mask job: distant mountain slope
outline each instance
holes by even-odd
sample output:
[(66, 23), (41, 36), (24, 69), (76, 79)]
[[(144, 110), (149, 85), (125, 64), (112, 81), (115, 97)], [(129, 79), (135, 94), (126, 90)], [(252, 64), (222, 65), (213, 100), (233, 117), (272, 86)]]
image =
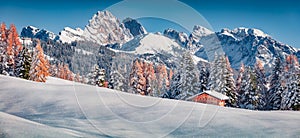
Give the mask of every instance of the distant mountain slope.
[(258, 59), (261, 60), (267, 69), (271, 69), (274, 62), (275, 57), (279, 57), (283, 59), (285, 55), (292, 54), (297, 55), (300, 59), (300, 51), (293, 47), (282, 43), (277, 41), (270, 36), (266, 34), (262, 31), (257, 29), (253, 29), (247, 28), (242, 27), (231, 30), (227, 29), (223, 29), (219, 32), (213, 33), (207, 29), (203, 29), (203, 27), (195, 26), (194, 31), (187, 37), (189, 35), (182, 33), (178, 32), (175, 30), (169, 29), (164, 32), (164, 35), (175, 40), (180, 43), (185, 47), (195, 49), (196, 47), (195, 55), (208, 60), (208, 56), (214, 56), (212, 55), (207, 55), (206, 48), (209, 48), (216, 43), (219, 43), (225, 53), (229, 58), (231, 64), (233, 68), (238, 69), (242, 63), (249, 66), (253, 66)]
[[(44, 83), (38, 83), (0, 75), (0, 82), (1, 86), (0, 93), (0, 133), (9, 137), (30, 136), (47, 137), (122, 137), (126, 136), (131, 137), (161, 137), (165, 136), (170, 137), (241, 137), (245, 136), (252, 137), (295, 137), (299, 136), (300, 128), (299, 129), (300, 112), (282, 111), (251, 111), (247, 110), (222, 107), (197, 103), (150, 97), (130, 94), (109, 89), (90, 86), (72, 82), (54, 78), (49, 78), (48, 82)], [(8, 113), (14, 116), (7, 115)]]

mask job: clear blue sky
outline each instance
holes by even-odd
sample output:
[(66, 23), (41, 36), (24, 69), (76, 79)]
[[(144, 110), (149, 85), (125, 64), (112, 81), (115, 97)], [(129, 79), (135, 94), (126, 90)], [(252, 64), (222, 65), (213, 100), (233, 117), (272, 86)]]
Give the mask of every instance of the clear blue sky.
[[(277, 40), (295, 47), (300, 48), (300, 1), (294, 0), (225, 0), (179, 0), (182, 2), (190, 6), (202, 14), (215, 30), (218, 31), (222, 28), (227, 28), (232, 29), (238, 27), (242, 27), (257, 28), (262, 30), (272, 36)], [(49, 1), (43, 0), (7, 0), (5, 1), (1, 1), (0, 10), (0, 22), (4, 22), (7, 24), (14, 23), (20, 32), (22, 27), (31, 25), (49, 30), (57, 33), (66, 26), (75, 28), (76, 27), (84, 28), (93, 14), (100, 10), (102, 10), (120, 1), (118, 0), (53, 0)], [(146, 29), (152, 31), (162, 31), (166, 25), (153, 25), (150, 23), (145, 22)], [(167, 6), (165, 10), (169, 10)]]

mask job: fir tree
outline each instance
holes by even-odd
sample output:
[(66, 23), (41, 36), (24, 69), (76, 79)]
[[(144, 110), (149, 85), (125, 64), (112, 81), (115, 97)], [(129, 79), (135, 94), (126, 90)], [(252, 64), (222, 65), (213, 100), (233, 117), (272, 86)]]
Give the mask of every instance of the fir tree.
[(89, 75), (89, 79), (88, 84), (101, 87), (104, 87), (105, 77), (105, 70), (103, 69), (99, 69), (99, 66), (97, 65), (95, 65), (93, 70)]
[(272, 110), (279, 110), (281, 105), (281, 98), (282, 100), (281, 94), (283, 90), (282, 81), (281, 82), (282, 77), (281, 77), (283, 69), (282, 68), (282, 63), (280, 58), (276, 56), (274, 68), (272, 71), (270, 85), (270, 89), (268, 90), (267, 97), (268, 97), (267, 104), (267, 109)]
[(199, 62), (198, 64), (199, 72), (199, 78), (200, 88), (200, 92), (202, 92), (208, 89), (207, 85), (208, 85), (209, 72), (208, 69), (203, 62)]
[(222, 55), (220, 56), (216, 56), (212, 66), (211, 71), (209, 78), (209, 89), (214, 90), (223, 94), (229, 97), (229, 99), (226, 104), (228, 106), (235, 107), (237, 106), (236, 101), (237, 103), (237, 96), (234, 78), (233, 77), (233, 71), (230, 65), (228, 58)]
[(261, 61), (259, 60), (257, 60), (257, 63), (255, 65), (255, 72), (257, 80), (257, 90), (260, 96), (259, 99), (259, 108), (260, 110), (264, 110), (267, 108), (267, 104), (266, 106), (268, 100), (267, 93), (267, 89), (266, 85), (267, 85), (265, 73), (265, 71)]
[(121, 91), (125, 91), (126, 89), (125, 78), (116, 70), (115, 70), (110, 73), (109, 86), (110, 89), (113, 89)]
[(259, 94), (257, 91), (257, 79), (255, 74), (250, 67), (247, 67), (244, 72), (243, 74), (242, 81), (240, 89), (239, 101), (238, 103), (240, 108), (250, 109), (253, 110), (257, 110), (259, 105)]
[(199, 93), (200, 88), (199, 84), (199, 80), (198, 71), (194, 64), (194, 62), (191, 55), (187, 52), (185, 53), (184, 53), (182, 58), (180, 62), (180, 65), (178, 69), (175, 73), (174, 78), (173, 76), (169, 92), (164, 95), (164, 97), (168, 97), (173, 99), (186, 100), (192, 96), (197, 94), (198, 93)]
[(49, 63), (47, 59), (45, 59), (44, 53), (39, 40), (37, 40), (37, 44), (34, 52), (31, 66), (29, 74), (30, 75), (29, 79), (34, 81), (41, 82), (46, 82), (46, 77), (50, 75), (48, 69), (49, 71)]
[(26, 79), (28, 80), (30, 77), (29, 73), (31, 66), (32, 58), (31, 60), (31, 55), (26, 47), (24, 47), (20, 54), (19, 54), (16, 67), (16, 76), (21, 78)]

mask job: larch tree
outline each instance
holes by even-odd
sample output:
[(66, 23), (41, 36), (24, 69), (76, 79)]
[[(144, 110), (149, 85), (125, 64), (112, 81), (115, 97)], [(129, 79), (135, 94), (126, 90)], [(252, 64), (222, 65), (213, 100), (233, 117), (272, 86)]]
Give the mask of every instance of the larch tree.
[(145, 95), (146, 85), (146, 77), (145, 79), (144, 74), (142, 66), (143, 66), (138, 59), (136, 59), (133, 64), (133, 65), (130, 75), (129, 79), (130, 81), (130, 85), (132, 88), (132, 93), (141, 94), (141, 95)]
[(19, 39), (19, 37), (16, 28), (14, 24), (11, 24), (8, 34), (7, 41), (7, 46), (6, 53), (7, 59), (6, 57), (7, 62), (6, 71), (10, 76), (16, 76), (16, 63), (20, 61), (18, 61), (18, 56), (20, 52), (23, 48)]
[(30, 75), (29, 79), (34, 81), (41, 82), (46, 82), (46, 77), (50, 75), (49, 72), (49, 63), (47, 59), (45, 57), (43, 50), (41, 46), (41, 44), (39, 40), (37, 40), (37, 44), (35, 49), (34, 52), (33, 56), (32, 63), (29, 74)]
[(0, 74), (8, 75), (8, 73), (6, 71), (6, 57), (7, 59), (6, 55), (7, 45), (7, 40), (6, 35), (7, 37), (7, 31), (5, 23), (1, 23), (0, 32), (1, 36), (0, 41)]

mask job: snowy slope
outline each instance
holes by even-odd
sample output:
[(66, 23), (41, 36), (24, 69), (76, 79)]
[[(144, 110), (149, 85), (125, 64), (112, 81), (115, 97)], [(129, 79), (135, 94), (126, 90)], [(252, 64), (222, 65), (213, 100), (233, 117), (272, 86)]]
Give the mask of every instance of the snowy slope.
[(59, 137), (164, 137), (243, 137), (296, 137), (300, 136), (299, 119), (300, 112), (282, 111), (266, 112), (227, 108), (216, 106), (190, 102), (179, 101), (134, 95), (103, 88), (99, 88), (66, 81), (58, 79), (50, 78), (46, 84), (33, 82), (4, 76), (0, 76), (0, 82), (1, 86), (0, 93), (0, 135), (12, 137), (18, 137), (22, 135), (30, 137), (32, 136)]

